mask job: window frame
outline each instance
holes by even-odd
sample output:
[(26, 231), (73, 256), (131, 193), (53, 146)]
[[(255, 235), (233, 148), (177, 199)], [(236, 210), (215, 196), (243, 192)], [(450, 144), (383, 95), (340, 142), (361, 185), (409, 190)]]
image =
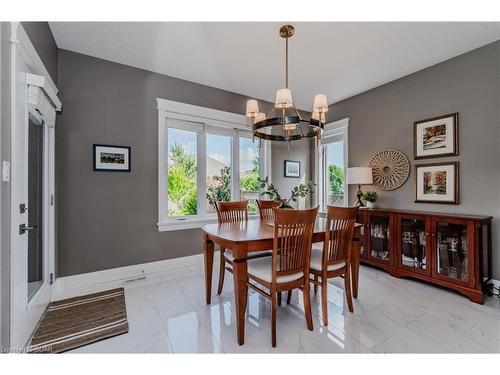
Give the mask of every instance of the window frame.
[[(206, 213), (206, 134), (222, 135), (231, 137), (231, 200), (238, 200), (240, 196), (239, 186), (240, 170), (239, 152), (240, 148), (240, 138), (252, 138), (251, 127), (245, 115), (238, 114), (157, 98), (158, 122), (158, 215), (157, 226), (159, 231), (167, 231), (197, 228), (209, 223), (217, 222), (216, 213)], [(197, 132), (196, 156), (197, 160), (197, 187), (198, 211), (197, 215), (170, 217), (168, 215), (168, 127)], [(271, 142), (261, 140), (259, 155), (259, 177), (271, 176)], [(258, 214), (250, 216), (257, 218)]]
[(316, 178), (315, 182), (318, 186), (318, 198), (315, 203), (315, 204), (320, 206), (320, 213), (326, 213), (328, 189), (328, 172), (326, 166), (326, 153), (325, 151), (328, 144), (333, 143), (332, 138), (341, 136), (344, 145), (343, 149), (344, 153), (343, 157), (344, 161), (344, 206), (348, 206), (349, 198), (349, 191), (346, 176), (348, 165), (348, 136), (349, 118), (347, 118), (332, 122), (324, 125), (324, 131), (321, 137), (320, 144), (315, 149), (315, 160), (317, 160), (315, 174)]

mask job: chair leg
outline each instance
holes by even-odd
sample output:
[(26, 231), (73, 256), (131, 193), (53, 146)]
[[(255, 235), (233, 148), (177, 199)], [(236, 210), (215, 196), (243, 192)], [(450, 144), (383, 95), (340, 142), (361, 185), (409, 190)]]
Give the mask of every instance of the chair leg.
[(292, 294), (292, 290), (289, 290), (287, 294), (287, 305), (289, 305), (291, 301)]
[(322, 315), (323, 325), (328, 327), (328, 314), (327, 295), (328, 279), (322, 275), (321, 280), (321, 295)]
[(312, 331), (313, 329), (312, 312), (311, 308), (310, 293), (310, 285), (309, 280), (306, 280), (306, 281), (303, 288), (304, 308), (306, 322), (308, 329)]
[(220, 260), (219, 275), (219, 279), (217, 293), (219, 295), (222, 293), (224, 281), (225, 271), (225, 261), (224, 254), (225, 250), (226, 249), (222, 248), (220, 250)]
[(276, 307), (277, 301), (277, 293), (275, 292), (271, 292), (271, 312), (272, 328), (271, 326), (272, 334), (272, 347), (276, 347), (276, 315), (277, 305)]
[(282, 293), (280, 292), (278, 292), (277, 296), (277, 300), (278, 306), (281, 306), (282, 298)]
[(348, 306), (350, 312), (353, 313), (353, 306), (351, 289), (350, 276), (350, 267), (347, 267), (345, 274), (344, 281), (345, 282), (344, 289)]
[(318, 283), (317, 285), (318, 280), (318, 276), (316, 275), (314, 275), (314, 279), (315, 281), (313, 289), (314, 289), (314, 294), (316, 295), (318, 291)]

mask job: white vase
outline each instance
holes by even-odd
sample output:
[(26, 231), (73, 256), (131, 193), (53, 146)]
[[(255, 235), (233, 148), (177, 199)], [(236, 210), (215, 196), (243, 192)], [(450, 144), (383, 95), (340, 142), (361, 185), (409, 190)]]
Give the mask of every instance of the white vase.
[(375, 207), (375, 203), (373, 202), (371, 202), (367, 201), (366, 203), (366, 207), (369, 208), (373, 208)]

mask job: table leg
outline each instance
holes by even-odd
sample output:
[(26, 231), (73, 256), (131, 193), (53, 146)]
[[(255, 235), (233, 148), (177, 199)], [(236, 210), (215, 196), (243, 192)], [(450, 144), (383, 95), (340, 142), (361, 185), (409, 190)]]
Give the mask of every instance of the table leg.
[(248, 279), (247, 263), (246, 259), (239, 259), (233, 261), (233, 274), (234, 282), (235, 302), (237, 313), (236, 312), (237, 332), (237, 340), (239, 345), (244, 345), (245, 321), (245, 316), (248, 294), (247, 278)]
[(206, 300), (206, 304), (210, 304), (211, 302), (212, 273), (213, 269), (214, 248), (214, 244), (210, 238), (205, 234), (204, 237), (204, 256), (205, 278), (205, 286)]
[(352, 294), (353, 298), (357, 298), (358, 294), (359, 267), (360, 263), (361, 241), (361, 233), (360, 228), (355, 228), (354, 238), (352, 243), (351, 264), (351, 272), (352, 290)]

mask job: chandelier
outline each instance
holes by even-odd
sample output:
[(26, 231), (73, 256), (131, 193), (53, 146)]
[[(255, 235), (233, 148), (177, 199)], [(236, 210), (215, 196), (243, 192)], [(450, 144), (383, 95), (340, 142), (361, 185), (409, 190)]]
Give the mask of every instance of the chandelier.
[(291, 91), (288, 86), (288, 41), (294, 34), (294, 27), (291, 25), (283, 25), (279, 31), (279, 35), (285, 39), (285, 88), (277, 90), (276, 95), (275, 104), (271, 111), (267, 114), (260, 112), (257, 100), (252, 99), (247, 101), (246, 110), (246, 116), (249, 117), (253, 125), (253, 136), (259, 138), (274, 141), (283, 141), (288, 142), (305, 138), (314, 138), (319, 139), (325, 122), (325, 114), (328, 110), (327, 100), (325, 95), (315, 95), (313, 103), (313, 110), (309, 120), (303, 119), (296, 107), (292, 99)]

